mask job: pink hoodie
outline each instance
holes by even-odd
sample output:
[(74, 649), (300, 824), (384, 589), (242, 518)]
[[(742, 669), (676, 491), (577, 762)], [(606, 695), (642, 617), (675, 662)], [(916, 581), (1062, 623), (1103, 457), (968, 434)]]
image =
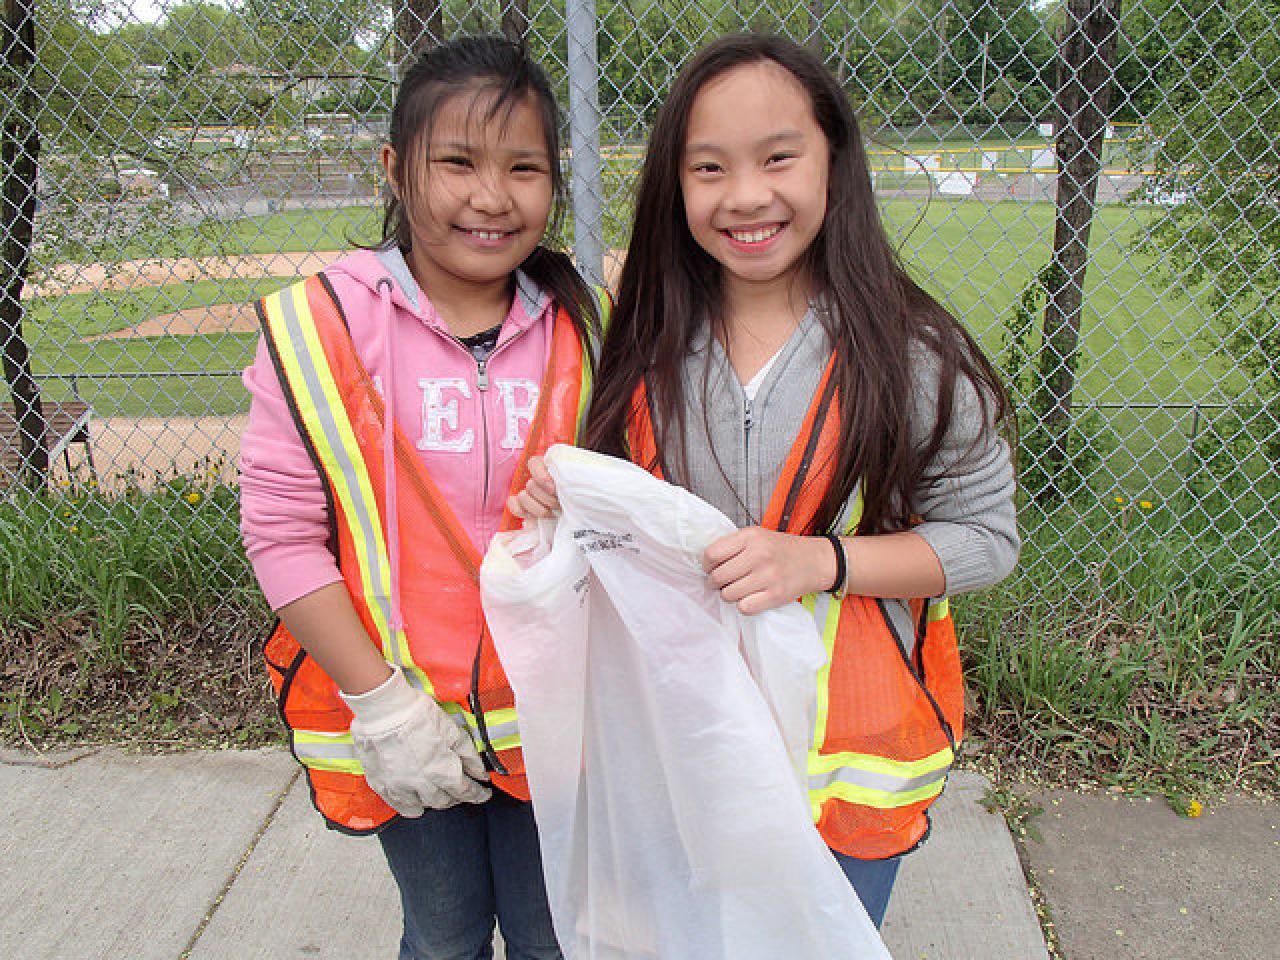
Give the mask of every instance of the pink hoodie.
[[(479, 362), (456, 340), (418, 287), (399, 251), (356, 251), (323, 271), (341, 302), (356, 349), (388, 403), (398, 425), (419, 450), (426, 468), (481, 552), (499, 527), (511, 481), (533, 419), (549, 348), (552, 317), (550, 298), (525, 276), (517, 272), (517, 291), (496, 347), (487, 361)], [(255, 360), (243, 375), (253, 399), (241, 447), (241, 530), (246, 551), (271, 608), (275, 610), (342, 577), (328, 548), (329, 516), (322, 481), (298, 433), (265, 343), (260, 340)]]

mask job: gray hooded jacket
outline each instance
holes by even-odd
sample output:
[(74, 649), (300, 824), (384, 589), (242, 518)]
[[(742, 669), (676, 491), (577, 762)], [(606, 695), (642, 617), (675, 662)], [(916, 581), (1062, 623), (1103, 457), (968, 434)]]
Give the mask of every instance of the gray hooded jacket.
[[(829, 336), (811, 308), (782, 349), (752, 403), (748, 399), (721, 345), (705, 331), (685, 362), (687, 476), (678, 479), (694, 493), (722, 510), (740, 527), (760, 522), (817, 389), (831, 351)], [(989, 586), (1004, 578), (1013, 569), (1020, 547), (1014, 508), (1015, 483), (1009, 448), (984, 419), (975, 386), (966, 380), (957, 383), (953, 414), (938, 453), (925, 472), (935, 479), (916, 490), (910, 508), (924, 520), (912, 530), (926, 540), (939, 558), (949, 596)], [(915, 384), (910, 441), (921, 448), (926, 444), (936, 421), (938, 361), (931, 351), (919, 346), (909, 356)], [(905, 603), (888, 602), (889, 611), (902, 639), (910, 643), (915, 631)], [(665, 450), (664, 459), (669, 465), (680, 461)]]

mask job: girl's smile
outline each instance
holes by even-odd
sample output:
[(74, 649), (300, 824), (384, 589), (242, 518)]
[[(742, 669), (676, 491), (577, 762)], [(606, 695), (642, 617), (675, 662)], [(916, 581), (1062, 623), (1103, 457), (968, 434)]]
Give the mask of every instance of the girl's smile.
[(759, 253), (769, 249), (786, 228), (788, 224), (782, 223), (773, 223), (764, 226), (748, 227), (738, 227), (726, 229), (721, 232), (727, 235), (732, 245), (744, 253)]
[(459, 226), (454, 229), (459, 231), (468, 242), (480, 250), (500, 250), (511, 244), (518, 235), (518, 231), (507, 229), (490, 229)]

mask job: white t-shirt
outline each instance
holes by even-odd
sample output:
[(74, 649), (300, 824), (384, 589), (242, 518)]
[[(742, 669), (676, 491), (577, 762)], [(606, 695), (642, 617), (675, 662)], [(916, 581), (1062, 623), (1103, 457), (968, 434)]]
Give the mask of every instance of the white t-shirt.
[(782, 352), (780, 348), (755, 374), (748, 383), (744, 384), (743, 388), (748, 401), (754, 401), (755, 397), (768, 374)]

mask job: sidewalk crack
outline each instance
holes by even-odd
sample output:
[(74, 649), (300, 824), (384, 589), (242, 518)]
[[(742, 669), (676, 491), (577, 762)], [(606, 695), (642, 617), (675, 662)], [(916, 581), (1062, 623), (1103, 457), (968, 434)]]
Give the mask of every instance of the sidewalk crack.
[(291, 790), (297, 782), (302, 772), (302, 767), (297, 767), (281, 792), (222, 887), (211, 903), (203, 918), (179, 955), (177, 960), (187, 960), (199, 941), (267, 830), (269, 829)]
[(36, 748), (34, 755), (30, 756), (6, 755), (0, 757), (0, 766), (28, 767), (51, 770), (60, 770), (88, 757), (94, 756), (100, 752), (100, 746), (69, 751), (69, 755), (61, 756), (43, 752)]

